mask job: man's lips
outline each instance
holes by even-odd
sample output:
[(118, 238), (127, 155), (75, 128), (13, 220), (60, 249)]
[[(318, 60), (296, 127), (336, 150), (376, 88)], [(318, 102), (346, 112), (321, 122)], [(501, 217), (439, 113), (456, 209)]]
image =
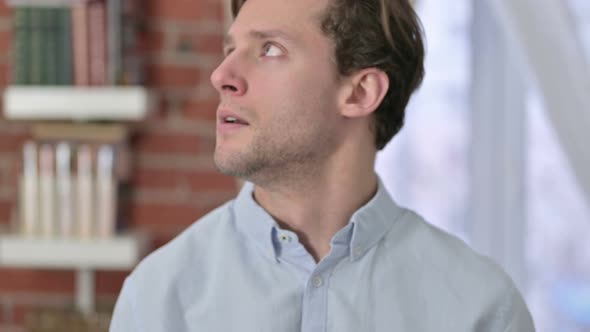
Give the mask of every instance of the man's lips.
[(220, 109), (217, 113), (218, 120), (218, 124), (232, 124), (245, 125), (249, 125), (249, 122), (243, 117), (234, 112), (230, 111), (231, 110)]
[(235, 131), (249, 126), (249, 122), (243, 117), (232, 111), (224, 109), (220, 109), (217, 113), (217, 132), (225, 134), (235, 132)]

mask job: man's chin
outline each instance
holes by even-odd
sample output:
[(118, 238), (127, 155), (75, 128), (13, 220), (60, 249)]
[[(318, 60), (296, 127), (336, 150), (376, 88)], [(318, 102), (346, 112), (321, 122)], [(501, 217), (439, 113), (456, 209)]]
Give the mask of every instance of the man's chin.
[(239, 158), (225, 158), (216, 154), (214, 160), (215, 166), (220, 173), (230, 176), (238, 178), (243, 179), (247, 178), (252, 172), (252, 168), (245, 163), (237, 160)]

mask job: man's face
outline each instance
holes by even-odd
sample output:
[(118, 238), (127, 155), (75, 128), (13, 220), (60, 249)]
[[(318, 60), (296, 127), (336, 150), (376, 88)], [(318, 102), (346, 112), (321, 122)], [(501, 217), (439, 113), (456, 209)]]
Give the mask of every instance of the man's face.
[(224, 47), (225, 59), (212, 74), (211, 81), (220, 94), (221, 100), (217, 113), (217, 139), (214, 159), (217, 166), (223, 173), (244, 178), (261, 180), (283, 175), (290, 171), (307, 169), (306, 165), (322, 163), (335, 149), (338, 141), (340, 124), (343, 120), (337, 109), (337, 96), (339, 89), (333, 42), (321, 32), (318, 16), (328, 4), (328, 0), (247, 0), (228, 33)]

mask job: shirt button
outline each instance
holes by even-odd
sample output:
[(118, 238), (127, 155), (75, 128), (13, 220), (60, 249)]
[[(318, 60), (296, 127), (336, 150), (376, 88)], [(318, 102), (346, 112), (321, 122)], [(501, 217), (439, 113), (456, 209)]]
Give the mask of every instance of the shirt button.
[(285, 234), (281, 234), (280, 236), (280, 240), (283, 242), (287, 243), (291, 242), (291, 237), (289, 235)]
[(313, 287), (318, 288), (322, 286), (323, 284), (323, 279), (319, 276), (317, 276), (312, 279), (312, 283)]
[(361, 256), (363, 252), (361, 247), (358, 247), (358, 246), (354, 248), (353, 253), (354, 258), (357, 258)]

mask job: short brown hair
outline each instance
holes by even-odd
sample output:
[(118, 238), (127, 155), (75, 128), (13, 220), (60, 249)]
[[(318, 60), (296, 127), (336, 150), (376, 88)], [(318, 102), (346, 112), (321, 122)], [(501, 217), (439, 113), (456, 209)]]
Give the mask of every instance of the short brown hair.
[[(403, 126), (405, 110), (411, 95), (420, 85), (424, 76), (424, 49), (422, 25), (409, 0), (331, 0), (330, 4), (321, 17), (321, 30), (334, 41), (338, 70), (341, 75), (346, 76), (364, 68), (376, 67), (384, 71), (388, 76), (390, 83), (389, 88), (382, 102), (375, 112), (374, 129), (376, 133), (376, 146), (380, 151)], [(246, 0), (232, 0), (231, 7), (234, 18)]]

